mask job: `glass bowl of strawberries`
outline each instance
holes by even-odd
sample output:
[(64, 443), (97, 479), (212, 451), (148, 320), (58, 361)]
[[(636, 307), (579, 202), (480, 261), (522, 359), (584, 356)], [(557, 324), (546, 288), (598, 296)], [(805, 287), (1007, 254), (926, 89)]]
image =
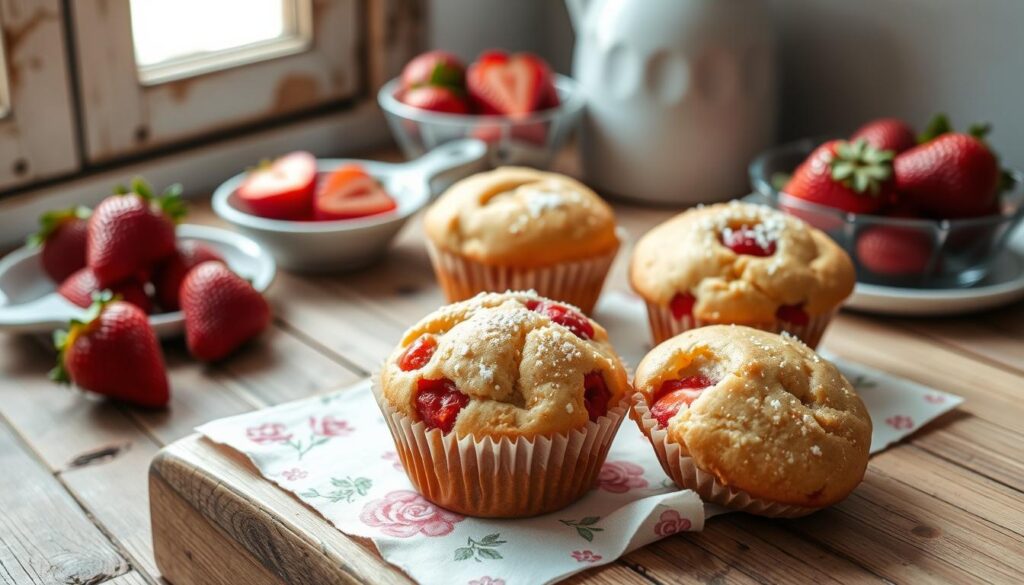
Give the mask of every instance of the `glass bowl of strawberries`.
[(585, 102), (579, 87), (571, 78), (552, 73), (546, 61), (532, 54), (491, 50), (483, 53), (467, 68), (455, 55), (442, 51), (430, 51), (415, 58), (406, 65), (401, 75), (385, 84), (378, 93), (378, 100), (396, 140), (405, 155), (410, 158), (418, 157), (443, 143), (464, 138), (480, 139), (488, 145), (488, 162), (491, 166), (518, 165), (547, 168), (578, 122)]
[(988, 125), (975, 125), (967, 132), (954, 132), (945, 116), (939, 114), (919, 136), (906, 122), (892, 118), (873, 120), (846, 139), (804, 140), (769, 149), (754, 160), (748, 169), (754, 189), (778, 208), (824, 231), (844, 247), (856, 264), (859, 282), (885, 286), (919, 288), (956, 288), (973, 286), (983, 279), (1003, 252), (1011, 234), (1024, 218), (1024, 174), (1000, 168), (998, 156), (984, 139)]

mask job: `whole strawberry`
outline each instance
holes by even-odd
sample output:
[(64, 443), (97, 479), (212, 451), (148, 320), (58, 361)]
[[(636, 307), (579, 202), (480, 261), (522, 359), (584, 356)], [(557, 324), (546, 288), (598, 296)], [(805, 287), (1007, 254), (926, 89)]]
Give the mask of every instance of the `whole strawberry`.
[(928, 270), (935, 247), (930, 233), (910, 228), (880, 225), (871, 227), (858, 234), (856, 242), (857, 259), (861, 266), (878, 275), (894, 277), (921, 276)]
[(155, 196), (147, 184), (138, 179), (133, 182), (131, 192), (119, 187), (117, 194), (105, 198), (94, 211), (88, 225), (87, 265), (92, 269), (101, 285), (106, 286), (125, 280), (149, 269), (156, 263), (175, 253), (175, 224), (185, 213), (184, 203), (180, 199), (181, 185), (172, 185), (161, 196)]
[(932, 217), (943, 219), (973, 217), (989, 214), (995, 206), (999, 191), (1001, 176), (998, 160), (985, 143), (971, 135), (959, 133), (945, 133), (897, 156), (894, 163), (895, 182), (897, 190), (909, 201)]
[(869, 122), (857, 130), (851, 137), (850, 141), (864, 140), (872, 147), (882, 150), (888, 150), (899, 153), (914, 147), (917, 143), (915, 132), (905, 121), (895, 118), (881, 118)]
[(57, 366), (51, 373), (51, 378), (62, 383), (73, 383), (83, 389), (136, 405), (153, 408), (165, 407), (169, 400), (169, 386), (163, 358), (158, 340), (144, 313), (132, 304), (111, 299), (110, 293), (99, 296), (84, 320), (73, 320), (68, 331), (56, 331), (54, 341), (59, 353)]
[(147, 293), (143, 282), (133, 278), (102, 288), (90, 268), (84, 267), (67, 278), (58, 288), (58, 293), (74, 304), (87, 309), (93, 302), (94, 296), (106, 289), (119, 296), (122, 300), (138, 307), (145, 313), (151, 313), (153, 309), (153, 304)]
[(162, 309), (166, 311), (175, 311), (180, 308), (179, 293), (181, 285), (187, 273), (194, 267), (205, 261), (224, 261), (223, 257), (215, 250), (208, 246), (194, 241), (187, 241), (179, 243), (176, 251), (155, 270), (152, 281), (154, 286), (156, 299)]
[(822, 205), (854, 213), (874, 213), (892, 198), (892, 166), (893, 152), (874, 148), (864, 140), (853, 142), (834, 140), (821, 145), (799, 166), (783, 189), (786, 194)]
[(91, 211), (85, 206), (44, 213), (40, 218), (40, 230), (28, 239), (31, 246), (42, 246), (41, 259), (44, 270), (55, 282), (60, 283), (73, 273), (86, 265), (87, 224)]
[(181, 285), (180, 302), (185, 319), (186, 341), (190, 352), (197, 360), (214, 361), (224, 358), (244, 343), (260, 334), (269, 324), (271, 315), (269, 306), (263, 296), (246, 281), (230, 270), (224, 263), (207, 261), (190, 270)]

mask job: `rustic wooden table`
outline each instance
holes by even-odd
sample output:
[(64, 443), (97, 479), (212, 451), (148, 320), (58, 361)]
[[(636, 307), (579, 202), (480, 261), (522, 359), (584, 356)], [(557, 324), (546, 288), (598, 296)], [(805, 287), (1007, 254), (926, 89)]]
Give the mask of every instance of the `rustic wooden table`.
[[(146, 412), (98, 400), (55, 386), (45, 378), (54, 356), (41, 337), (0, 336), (0, 583), (73, 583), (123, 585), (160, 582), (162, 573), (155, 562), (147, 477), (150, 462), (162, 447), (187, 436), (200, 423), (348, 385), (372, 371), (408, 325), (443, 302), (422, 244), (418, 222), (411, 222), (386, 260), (370, 270), (334, 277), (310, 277), (281, 273), (268, 295), (277, 313), (270, 331), (227, 362), (205, 366), (189, 359), (181, 341), (164, 344), (174, 396), (167, 412)], [(642, 549), (611, 565), (584, 573), (578, 580), (624, 583), (888, 581), (1023, 582), (1024, 574), (1024, 302), (993, 312), (961, 318), (909, 320), (876, 318), (844, 312), (829, 330), (823, 345), (841, 356), (965, 397), (963, 406), (872, 460), (864, 484), (841, 505), (803, 519), (776, 522), (738, 514), (715, 518), (702, 533), (678, 535)], [(402, 574), (382, 564), (363, 546), (324, 532), (309, 511), (268, 484), (256, 481), (247, 463), (226, 456), (215, 465), (256, 496), (278, 502), (291, 523), (341, 548), (318, 551), (353, 578), (375, 582), (404, 580)], [(257, 563), (246, 546), (224, 546), (214, 559), (194, 558), (183, 538), (180, 552), (188, 562), (221, 564), (250, 583), (275, 581), (272, 549)], [(635, 237), (671, 213), (618, 206), (620, 221)], [(175, 446), (172, 461), (209, 458), (209, 445), (193, 440)], [(197, 533), (211, 528), (182, 509), (181, 530)], [(194, 208), (190, 222), (219, 224), (206, 204)], [(608, 285), (623, 288), (626, 250), (620, 256)], [(165, 465), (156, 480), (189, 481)], [(276, 537), (270, 532), (249, 545), (273, 547)], [(223, 525), (210, 533), (219, 539), (233, 536)], [(308, 575), (288, 583), (311, 582)]]

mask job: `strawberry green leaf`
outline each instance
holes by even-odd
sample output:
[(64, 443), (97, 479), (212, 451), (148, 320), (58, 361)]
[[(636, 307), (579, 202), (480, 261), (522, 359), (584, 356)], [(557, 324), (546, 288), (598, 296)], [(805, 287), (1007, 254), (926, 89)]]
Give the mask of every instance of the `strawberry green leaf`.
[(943, 113), (938, 113), (929, 122), (924, 131), (918, 136), (917, 140), (918, 144), (924, 144), (943, 134), (953, 131), (950, 121), (947, 115)]
[(881, 192), (882, 185), (891, 178), (893, 173), (892, 164), (895, 155), (894, 151), (877, 149), (868, 144), (866, 140), (861, 139), (851, 143), (844, 141), (837, 144), (835, 150), (835, 155), (830, 162), (830, 168), (831, 178), (858, 193), (864, 193), (876, 196)]
[(985, 122), (972, 124), (968, 129), (968, 134), (973, 137), (983, 141), (992, 129), (992, 124)]
[(431, 73), (427, 85), (433, 85), (447, 87), (453, 89), (459, 89), (463, 83), (463, 77), (462, 73), (459, 69), (443, 63), (437, 63)]
[(131, 187), (132, 191), (140, 196), (147, 201), (150, 201), (154, 199), (154, 194), (152, 189), (146, 181), (140, 177), (136, 177), (132, 180)]
[(176, 223), (179, 223), (187, 214), (187, 205), (181, 197), (183, 190), (182, 184), (175, 183), (166, 188), (163, 193), (157, 200), (162, 211)]

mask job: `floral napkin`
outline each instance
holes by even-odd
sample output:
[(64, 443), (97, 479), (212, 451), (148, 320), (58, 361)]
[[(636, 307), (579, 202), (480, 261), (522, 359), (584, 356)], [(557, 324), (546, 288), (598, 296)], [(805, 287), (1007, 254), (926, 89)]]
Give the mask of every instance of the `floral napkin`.
[[(663, 473), (652, 449), (630, 419), (623, 422), (594, 490), (577, 503), (550, 515), (518, 520), (473, 519), (437, 507), (416, 493), (402, 470), (389, 433), (366, 380), (333, 393), (208, 423), (197, 429), (208, 438), (248, 455), (262, 475), (308, 504), (346, 534), (371, 538), (384, 558), (423, 584), (507, 585), (549, 583), (594, 566), (606, 564), (635, 549), (677, 532), (701, 530), (706, 519), (724, 510), (705, 506), (692, 490), (678, 490)], [(829, 356), (857, 387), (874, 420), (873, 454), (961, 402), (961, 398)], [(612, 293), (604, 296), (596, 315), (605, 324), (617, 349), (634, 365), (649, 347), (642, 302), (626, 295)]]

